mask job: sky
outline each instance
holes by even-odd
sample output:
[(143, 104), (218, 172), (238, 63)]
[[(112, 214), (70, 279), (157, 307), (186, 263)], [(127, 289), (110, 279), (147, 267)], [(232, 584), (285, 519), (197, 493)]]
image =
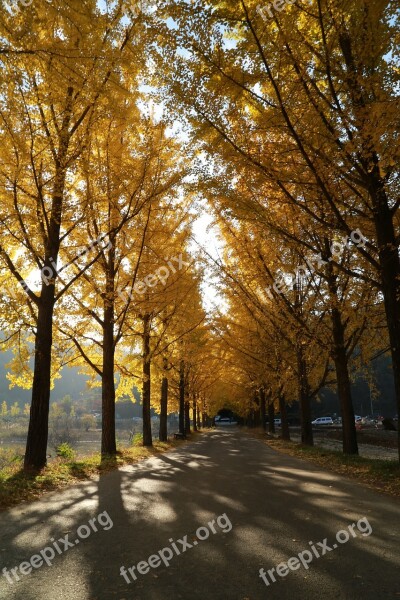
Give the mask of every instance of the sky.
[[(213, 218), (207, 211), (205, 206), (202, 212), (193, 225), (193, 239), (189, 249), (192, 252), (197, 253), (200, 249), (212, 258), (207, 260), (212, 263), (212, 259), (217, 260), (221, 257), (223, 247), (217, 226), (212, 226)], [(202, 287), (203, 305), (207, 312), (212, 312), (215, 305), (220, 309), (225, 306), (225, 302), (218, 292), (215, 286), (216, 281), (212, 276), (210, 269), (206, 269), (206, 275)]]

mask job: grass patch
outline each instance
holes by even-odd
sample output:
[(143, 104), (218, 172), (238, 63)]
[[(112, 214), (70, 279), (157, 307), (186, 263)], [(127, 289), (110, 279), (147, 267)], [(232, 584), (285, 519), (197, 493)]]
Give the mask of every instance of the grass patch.
[(167, 451), (187, 443), (191, 440), (176, 440), (172, 439), (167, 442), (153, 441), (153, 447), (145, 447), (137, 445), (122, 449), (116, 456), (102, 457), (100, 453), (91, 454), (78, 460), (58, 457), (50, 461), (46, 467), (37, 474), (27, 474), (22, 471), (23, 461), (22, 456), (16, 457), (7, 456), (6, 464), (2, 464), (0, 470), (0, 511), (25, 501), (31, 501), (36, 499), (46, 492), (63, 488), (83, 480), (88, 480), (96, 477), (100, 473), (110, 471), (124, 465), (134, 464), (141, 460)]
[(396, 460), (384, 460), (370, 459), (358, 456), (350, 455), (346, 455), (338, 451), (334, 451), (315, 447), (306, 446), (292, 442), (284, 441), (280, 439), (264, 439), (265, 443), (272, 448), (289, 455), (301, 458), (325, 468), (336, 473), (347, 476), (360, 481), (375, 490), (384, 492), (396, 497), (400, 497), (400, 463)]

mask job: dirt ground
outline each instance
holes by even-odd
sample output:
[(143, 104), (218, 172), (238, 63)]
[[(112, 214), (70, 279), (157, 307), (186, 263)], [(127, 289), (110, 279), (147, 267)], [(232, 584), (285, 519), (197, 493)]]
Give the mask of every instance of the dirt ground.
[[(385, 460), (396, 460), (398, 457), (397, 443), (398, 445), (398, 435), (397, 431), (386, 431), (382, 429), (366, 427), (357, 431), (357, 438), (359, 446), (359, 453), (361, 457)], [(337, 428), (333, 429), (322, 429), (314, 430), (314, 444), (318, 446), (333, 450), (342, 450), (342, 434), (341, 429)], [(291, 431), (292, 441), (300, 441), (300, 431), (298, 429)]]

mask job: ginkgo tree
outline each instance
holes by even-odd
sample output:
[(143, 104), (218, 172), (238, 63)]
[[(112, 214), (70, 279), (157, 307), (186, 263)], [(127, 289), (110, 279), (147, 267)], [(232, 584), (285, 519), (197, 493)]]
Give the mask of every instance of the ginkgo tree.
[[(180, 248), (184, 258), (185, 268), (170, 275), (164, 290), (160, 293), (156, 287), (136, 306), (142, 325), (142, 351), (141, 355), (143, 379), (142, 385), (143, 419), (143, 445), (152, 445), (150, 410), (151, 405), (160, 415), (160, 439), (165, 442), (166, 432), (166, 421), (170, 392), (177, 401), (180, 417), (180, 429), (182, 434), (183, 410), (182, 403), (187, 385), (186, 378), (189, 347), (196, 353), (197, 345), (193, 345), (193, 336), (197, 336), (205, 319), (205, 314), (201, 304), (200, 288), (201, 280), (201, 272), (196, 267), (196, 262), (192, 260), (187, 252), (182, 252), (182, 244)], [(190, 228), (181, 232), (180, 239), (187, 242)], [(158, 392), (159, 386), (152, 386), (152, 381), (161, 384), (162, 394), (160, 399)], [(169, 251), (171, 251), (171, 236), (169, 242)], [(172, 385), (168, 385), (171, 379)]]
[[(50, 3), (37, 1), (29, 10), (20, 12), (14, 22), (4, 14), (1, 21), (1, 55), (2, 77), (8, 84), (2, 87), (1, 108), (1, 127), (2, 163), (1, 170), (0, 249), (3, 272), (8, 272), (8, 288), (15, 293), (15, 284), (20, 285), (28, 300), (29, 329), (34, 341), (34, 362), (31, 409), (24, 468), (41, 469), (46, 461), (49, 401), (52, 368), (53, 318), (56, 304), (103, 251), (97, 247), (103, 239), (94, 244), (94, 251), (83, 267), (61, 283), (58, 272), (64, 248), (68, 248), (72, 233), (85, 216), (86, 206), (79, 201), (79, 193), (82, 183), (81, 158), (86, 147), (88, 130), (95, 125), (99, 114), (112, 107), (113, 90), (118, 89), (125, 56), (130, 49), (130, 60), (136, 51), (139, 66), (141, 53), (136, 49), (141, 43), (140, 27), (135, 33), (135, 22), (124, 26), (122, 7), (118, 4), (107, 14), (102, 13), (94, 1), (62, 3)], [(94, 241), (84, 238), (77, 253)], [(106, 236), (110, 230), (100, 232)]]

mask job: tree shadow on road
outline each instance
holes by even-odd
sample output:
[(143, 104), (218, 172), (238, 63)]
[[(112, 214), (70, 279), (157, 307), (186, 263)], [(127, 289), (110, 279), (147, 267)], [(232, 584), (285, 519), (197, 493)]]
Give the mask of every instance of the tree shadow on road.
[[(179, 449), (147, 459), (135, 465), (100, 474), (98, 481), (84, 482), (61, 492), (53, 493), (32, 504), (18, 507), (0, 516), (1, 532), (1, 548), (5, 548), (7, 560), (2, 563), (10, 567), (18, 564), (68, 531), (72, 537), (79, 527), (98, 515), (108, 516), (112, 526), (101, 528), (57, 558), (52, 567), (43, 566), (32, 574), (22, 577), (13, 590), (0, 582), (0, 596), (6, 600), (55, 600), (69, 598), (76, 600), (153, 600), (192, 599), (233, 600), (275, 598), (320, 598), (322, 593), (328, 598), (388, 598), (394, 595), (396, 576), (396, 558), (393, 553), (398, 511), (395, 502), (307, 463), (278, 453), (243, 432), (217, 431), (205, 434)], [(312, 562), (307, 570), (302, 568), (279, 578), (267, 588), (259, 577), (259, 568), (268, 570), (309, 548), (309, 542), (331, 541), (335, 533), (364, 516), (368, 517), (374, 531), (368, 538), (360, 535)], [(136, 580), (129, 576), (130, 584), (120, 573), (121, 566), (129, 569), (175, 543), (179, 549), (184, 535), (191, 546), (178, 555), (175, 551), (168, 565), (162, 564), (144, 574), (136, 573)], [(233, 529), (224, 531), (214, 523), (224, 513)], [(209, 528), (208, 539), (195, 538), (198, 527)], [(216, 534), (209, 525), (213, 521)]]

